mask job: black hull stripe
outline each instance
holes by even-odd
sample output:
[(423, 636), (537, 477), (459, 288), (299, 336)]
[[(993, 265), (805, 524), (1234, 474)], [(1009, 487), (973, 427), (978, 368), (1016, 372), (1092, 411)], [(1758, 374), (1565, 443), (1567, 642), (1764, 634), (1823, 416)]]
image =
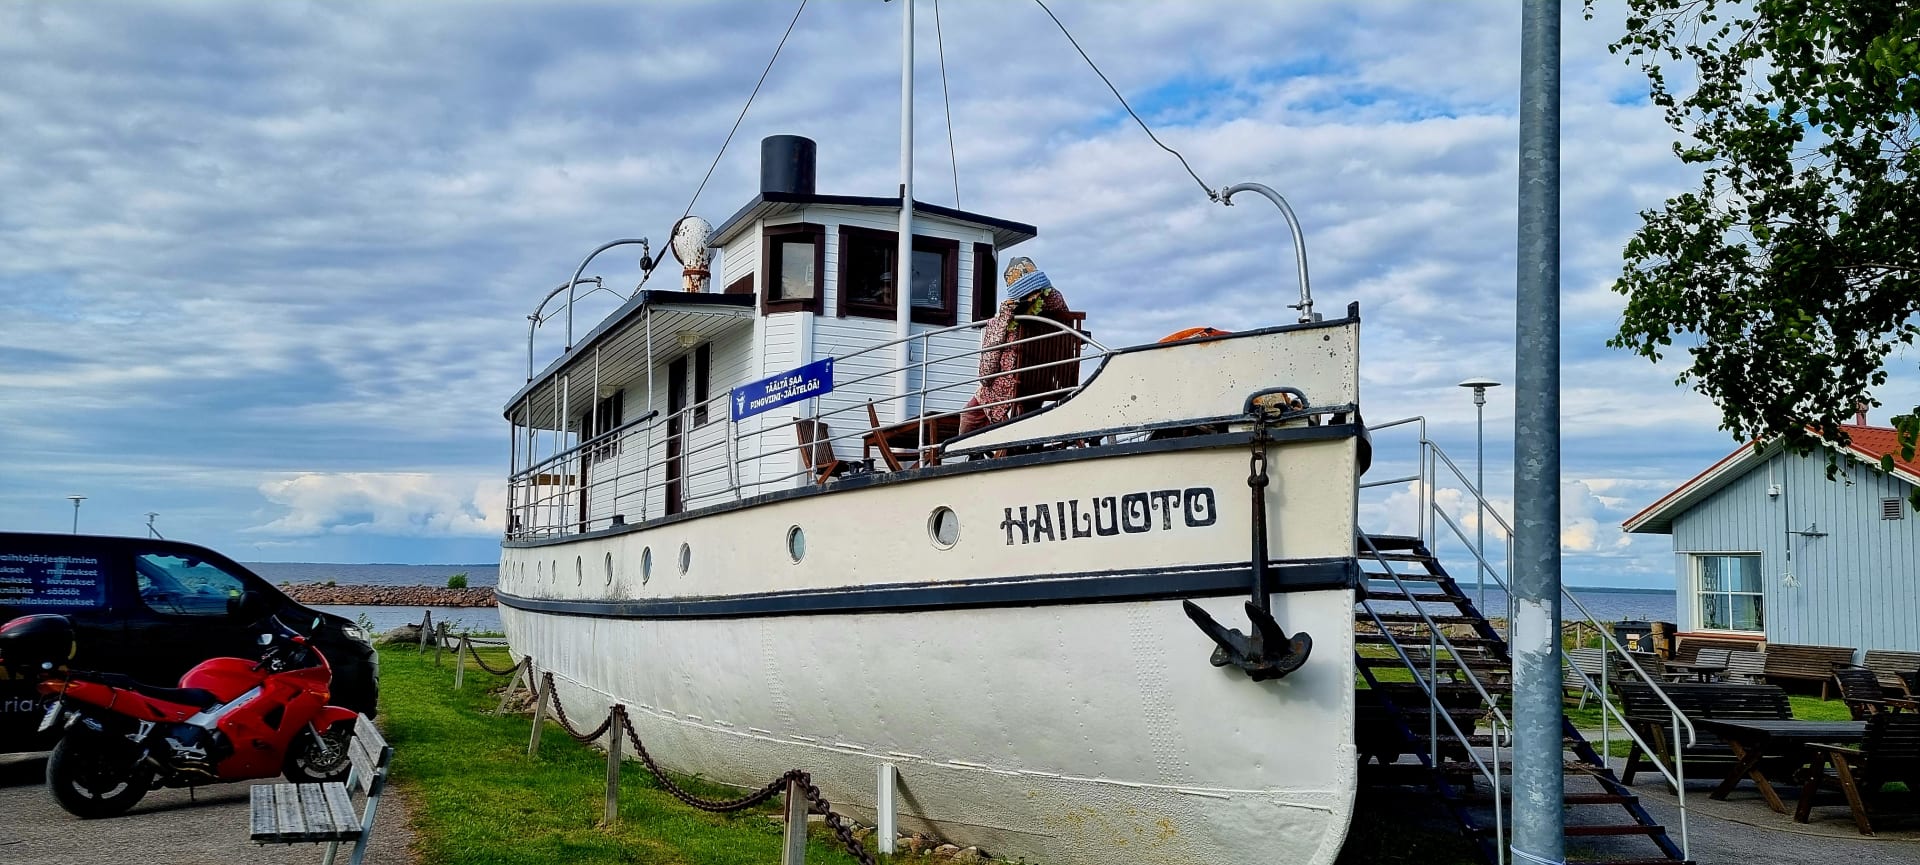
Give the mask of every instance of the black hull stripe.
[[(1247, 564), (1223, 564), (1189, 568), (1037, 575), (956, 582), (922, 582), (721, 596), (636, 600), (567, 600), (531, 598), (497, 593), (500, 605), (533, 612), (608, 618), (657, 619), (711, 619), (868, 613), (901, 613), (959, 609), (1036, 606), (1211, 597), (1250, 593), (1251, 569)], [(1268, 570), (1268, 589), (1276, 593), (1353, 588), (1359, 581), (1359, 566), (1354, 559), (1276, 561)]]

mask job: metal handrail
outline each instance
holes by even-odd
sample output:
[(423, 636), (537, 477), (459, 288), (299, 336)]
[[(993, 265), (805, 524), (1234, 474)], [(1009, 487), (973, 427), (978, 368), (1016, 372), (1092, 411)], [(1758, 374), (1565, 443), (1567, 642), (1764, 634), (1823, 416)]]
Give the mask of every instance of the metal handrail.
[[(927, 397), (972, 388), (1000, 376), (1079, 364), (1110, 355), (1113, 351), (1080, 330), (1040, 316), (1016, 316), (1015, 320), (1032, 324), (1026, 335), (989, 347), (958, 350), (936, 347), (935, 337), (982, 327), (991, 320), (954, 325), (869, 345), (835, 359), (840, 363), (911, 341), (921, 342), (920, 359), (911, 363), (922, 371), (919, 389), (905, 393), (893, 393), (828, 409), (809, 418), (747, 425), (723, 415), (724, 435), (689, 445), (697, 430), (684, 427), (676, 434), (665, 433), (669, 424), (702, 411), (730, 412), (726, 391), (672, 413), (652, 412), (550, 454), (536, 456), (531, 446), (526, 459), (509, 474), (510, 537), (554, 536), (611, 526), (621, 504), (640, 496), (641, 519), (645, 520), (649, 495), (670, 485), (660, 468), (670, 463), (666, 456), (655, 457), (654, 447), (682, 445), (675, 457), (683, 468), (671, 483), (679, 483), (686, 502), (727, 496), (738, 499), (759, 488), (790, 483), (811, 473), (807, 468), (741, 477), (741, 468), (764, 465), (815, 446), (862, 443), (874, 433), (864, 421), (812, 442), (779, 441), (804, 420), (825, 421), (875, 405), (918, 399), (923, 412), (906, 422), (919, 424), (919, 450), (944, 450), (944, 444), (927, 443), (929, 424), (967, 412), (1071, 394), (1082, 385), (1076, 384), (963, 407), (928, 407)], [(1037, 360), (1014, 371), (979, 374), (977, 366), (948, 382), (929, 382), (928, 368), (1063, 335), (1074, 337), (1078, 350), (1059, 360)], [(588, 456), (614, 447), (616, 456), (596, 459), (593, 464), (613, 466), (604, 476), (590, 478), (584, 470)], [(890, 369), (835, 381), (837, 391), (893, 375)], [(593, 501), (612, 508), (607, 515), (581, 519), (574, 510), (591, 510)], [(625, 456), (638, 438), (641, 457), (635, 466)], [(717, 486), (706, 478), (727, 472), (727, 481)], [(724, 448), (725, 456), (716, 462), (710, 458)], [(537, 483), (559, 475), (561, 483)]]

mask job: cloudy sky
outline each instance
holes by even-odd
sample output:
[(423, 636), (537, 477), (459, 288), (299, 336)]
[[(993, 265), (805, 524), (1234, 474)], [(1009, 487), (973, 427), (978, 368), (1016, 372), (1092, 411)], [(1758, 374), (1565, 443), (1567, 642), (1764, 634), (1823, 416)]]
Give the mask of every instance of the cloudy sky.
[[(663, 237), (687, 203), (795, 7), (792, 3), (67, 3), (6, 0), (0, 13), (0, 529), (66, 531), (73, 515), (66, 495), (83, 493), (82, 530), (138, 534), (150, 510), (167, 536), (206, 542), (248, 560), (482, 562), (496, 558), (508, 437), (498, 409), (524, 378), (526, 313), (590, 248), (617, 236)], [(1455, 382), (1476, 375), (1512, 382), (1518, 12), (1508, 3), (1057, 3), (1053, 7), (1141, 112), (1212, 186), (1255, 179), (1283, 191), (1303, 221), (1321, 309), (1363, 304), (1363, 399), (1370, 419), (1419, 414), (1458, 459), (1472, 460), (1473, 406)], [(1026, 247), (1111, 344), (1146, 340), (1195, 323), (1232, 329), (1285, 320), (1294, 284), (1283, 224), (1263, 201), (1221, 209), (1135, 127), (1035, 5), (1011, 0), (947, 0), (941, 9), (962, 206), (1042, 227)], [(1569, 3), (1564, 64), (1565, 481), (1568, 582), (1670, 586), (1666, 537), (1623, 537), (1619, 521), (1732, 447), (1706, 400), (1671, 385), (1675, 372), (1605, 348), (1622, 302), (1607, 290), (1637, 213), (1689, 183), (1638, 72), (1604, 50), (1621, 26), (1614, 10), (1589, 23)], [(821, 192), (884, 196), (897, 183), (898, 5), (814, 0), (695, 210), (718, 223), (753, 193), (759, 137), (794, 132), (819, 141)], [(930, 1), (921, 0), (918, 185), (921, 200), (954, 204)], [(1490, 488), (1505, 491), (1510, 477), (1511, 387), (1494, 390), (1487, 412)], [(1365, 515), (1377, 528), (1410, 528), (1413, 511), (1405, 494), (1371, 499)], [(1413, 457), (1409, 435), (1381, 434), (1382, 473)], [(604, 259), (595, 271), (624, 286), (638, 279), (633, 261)], [(604, 296), (581, 307), (590, 320), (612, 305)], [(1887, 396), (1914, 402), (1906, 375)]]

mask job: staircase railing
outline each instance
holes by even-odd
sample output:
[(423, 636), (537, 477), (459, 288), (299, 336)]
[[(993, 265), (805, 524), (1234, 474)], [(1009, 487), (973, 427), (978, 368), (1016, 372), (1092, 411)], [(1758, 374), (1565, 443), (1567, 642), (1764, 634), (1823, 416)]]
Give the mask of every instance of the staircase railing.
[[(1486, 778), (1492, 791), (1498, 865), (1506, 864), (1506, 826), (1500, 770), (1502, 748), (1512, 743), (1512, 725), (1498, 702), (1484, 687), (1468, 665), (1464, 656), (1444, 633), (1438, 623), (1416, 603), (1414, 607), (1427, 629), (1427, 676), (1421, 676), (1418, 664), (1409, 655), (1368, 598), (1363, 593), (1360, 604), (1428, 699), (1428, 767), (1437, 771), (1439, 767), (1439, 728), (1441, 718), (1482, 777)], [(1442, 648), (1491, 710), (1493, 719), (1490, 723), (1491, 763), (1482, 759), (1473, 746), (1469, 733), (1461, 729), (1440, 698), (1438, 659)], [(1393, 567), (1367, 534), (1358, 535), (1369, 555), (1407, 598), (1412, 594)], [(1366, 673), (1370, 685), (1374, 684), (1373, 675)]]
[[(1419, 536), (1429, 551), (1437, 552), (1438, 526), (1443, 523), (1475, 559), (1476, 582), (1479, 586), (1478, 604), (1484, 608), (1485, 578), (1489, 577), (1506, 598), (1507, 623), (1513, 622), (1514, 599), (1509, 589), (1513, 556), (1513, 528), (1450, 456), (1428, 437), (1425, 416), (1415, 416), (1368, 426), (1370, 432), (1406, 425), (1417, 425), (1419, 440), (1418, 474), (1363, 483), (1361, 489), (1412, 483), (1417, 491)], [(1614, 666), (1611, 660), (1602, 664), (1600, 683), (1562, 657), (1563, 671), (1571, 671), (1601, 698), (1601, 760), (1603, 768), (1610, 757), (1611, 727), (1617, 723), (1676, 791), (1682, 854), (1690, 858), (1684, 764), (1685, 749), (1698, 743), (1693, 723), (1628, 650), (1574, 594), (1563, 586), (1560, 594), (1600, 636), (1610, 655), (1617, 655), (1667, 708), (1673, 731), (1672, 766), (1668, 766), (1631, 725), (1620, 707), (1613, 703), (1608, 671)], [(1506, 540), (1505, 576), (1487, 560), (1484, 548), (1472, 541), (1456, 519), (1439, 503), (1437, 493), (1443, 465), (1447, 484), (1471, 497), (1478, 520), (1491, 520)]]

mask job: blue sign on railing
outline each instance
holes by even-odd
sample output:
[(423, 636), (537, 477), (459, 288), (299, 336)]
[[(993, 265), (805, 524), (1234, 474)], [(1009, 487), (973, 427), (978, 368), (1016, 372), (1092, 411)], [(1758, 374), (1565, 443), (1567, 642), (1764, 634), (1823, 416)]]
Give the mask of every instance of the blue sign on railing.
[(794, 402), (833, 391), (833, 358), (829, 357), (771, 377), (733, 388), (731, 392), (731, 420), (736, 421)]

